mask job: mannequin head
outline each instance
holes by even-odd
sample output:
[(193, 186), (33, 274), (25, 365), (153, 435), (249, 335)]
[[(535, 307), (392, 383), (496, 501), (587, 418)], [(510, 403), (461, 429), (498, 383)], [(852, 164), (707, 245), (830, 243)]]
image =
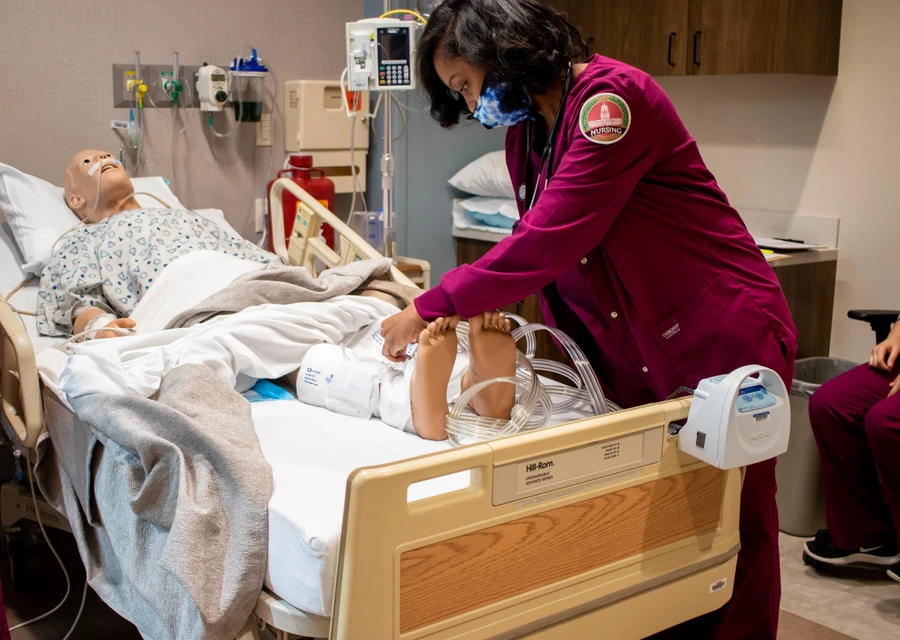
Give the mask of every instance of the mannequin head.
[(99, 222), (123, 210), (140, 208), (134, 197), (134, 188), (125, 170), (109, 153), (96, 150), (85, 150), (75, 155), (67, 167), (64, 180), (64, 197), (69, 208), (84, 222)]

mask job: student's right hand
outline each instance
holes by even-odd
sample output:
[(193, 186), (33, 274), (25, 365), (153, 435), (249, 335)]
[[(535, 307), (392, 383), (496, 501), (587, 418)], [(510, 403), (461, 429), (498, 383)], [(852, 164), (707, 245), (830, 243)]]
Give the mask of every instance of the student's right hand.
[(892, 371), (897, 360), (900, 355), (900, 330), (898, 330), (900, 323), (899, 321), (886, 340), (875, 346), (870, 356), (869, 366), (873, 368), (888, 372)]
[[(106, 327), (115, 327), (129, 329), (133, 329), (137, 325), (131, 318), (120, 318), (109, 323)], [(96, 339), (101, 339), (118, 337), (120, 334), (114, 331), (104, 330), (96, 333)]]

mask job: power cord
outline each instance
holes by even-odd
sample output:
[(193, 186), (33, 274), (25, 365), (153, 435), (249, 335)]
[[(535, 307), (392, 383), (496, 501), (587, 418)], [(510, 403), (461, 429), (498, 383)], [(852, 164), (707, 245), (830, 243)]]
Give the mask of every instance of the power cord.
[(27, 316), (35, 317), (37, 313), (16, 308), (11, 302), (12, 297), (35, 277), (34, 275), (28, 275), (26, 278), (12, 288), (9, 293), (5, 296), (0, 292), (0, 300), (7, 303), (17, 314)]
[[(60, 567), (64, 575), (67, 587), (63, 599), (53, 608), (47, 612), (32, 619), (11, 627), (10, 632), (23, 628), (49, 617), (61, 608), (68, 599), (71, 589), (70, 577), (57, 551), (51, 542), (42, 522), (40, 509), (37, 502), (31, 463), (26, 461), (29, 482), (36, 518), (43, 536)], [(82, 615), (86, 598), (88, 583), (86, 577), (84, 591), (78, 613), (72, 625), (63, 640), (68, 640), (73, 632)]]

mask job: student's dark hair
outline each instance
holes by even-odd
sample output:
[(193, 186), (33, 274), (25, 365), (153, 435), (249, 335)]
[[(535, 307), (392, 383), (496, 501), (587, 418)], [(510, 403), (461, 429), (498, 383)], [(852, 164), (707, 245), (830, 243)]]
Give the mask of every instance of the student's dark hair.
[(544, 0), (446, 0), (432, 12), (417, 49), (417, 71), (420, 85), (429, 99), (431, 115), (442, 127), (449, 128), (471, 113), (464, 100), (453, 98), (437, 74), (434, 64), (435, 53), (451, 58), (460, 57), (471, 66), (485, 69), (489, 75), (514, 84), (533, 96), (543, 94), (565, 71), (569, 65), (583, 61), (588, 56), (588, 48), (577, 27), (562, 14)]

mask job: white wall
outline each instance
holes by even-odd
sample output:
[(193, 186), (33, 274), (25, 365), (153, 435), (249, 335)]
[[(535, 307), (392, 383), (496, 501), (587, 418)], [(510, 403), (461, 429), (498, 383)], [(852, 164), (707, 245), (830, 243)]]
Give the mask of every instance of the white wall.
[(875, 339), (867, 325), (847, 319), (846, 311), (857, 308), (900, 308), (900, 65), (900, 3), (896, 0), (844, 0), (839, 74), (837, 79), (800, 76), (750, 76), (660, 79), (701, 148), (704, 158), (735, 207), (838, 216), (841, 220), (832, 348), (832, 356), (864, 361)]
[[(123, 142), (110, 128), (111, 119), (128, 119), (128, 109), (113, 108), (112, 63), (134, 63), (134, 49), (140, 49), (142, 64), (171, 64), (173, 50), (179, 50), (182, 65), (199, 65), (205, 61), (222, 65), (254, 45), (279, 82), (273, 134), (273, 168), (281, 166), (284, 157), (283, 82), (301, 79), (337, 79), (345, 65), (344, 22), (362, 17), (363, 0), (343, 0), (325, 3), (315, 0), (268, 0), (256, 3), (233, 0), (206, 2), (175, 0), (96, 0), (92, 2), (55, 0), (0, 0), (0, 162), (59, 184), (71, 156), (84, 149), (100, 148), (116, 154)], [(173, 190), (185, 206), (222, 208), (233, 226), (249, 238), (255, 238), (251, 201), (264, 196), (270, 149), (255, 147), (255, 127), (243, 124), (232, 137), (220, 141), (209, 134), (204, 115), (197, 109), (186, 110), (186, 133), (173, 136), (170, 109), (147, 109), (144, 136), (146, 175), (163, 175), (173, 181)], [(266, 113), (271, 111), (275, 82), (267, 82)], [(222, 131), (228, 126), (220, 119), (216, 125)]]

